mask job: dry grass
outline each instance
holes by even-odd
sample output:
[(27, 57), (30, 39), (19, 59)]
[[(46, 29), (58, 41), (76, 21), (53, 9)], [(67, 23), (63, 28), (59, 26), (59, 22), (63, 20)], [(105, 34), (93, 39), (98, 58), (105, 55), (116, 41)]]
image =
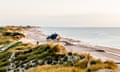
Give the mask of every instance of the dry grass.
[(71, 67), (67, 67), (58, 65), (52, 65), (54, 66), (50, 65), (42, 65), (44, 66), (40, 66), (33, 68), (32, 68), (26, 71), (27, 72), (85, 72), (85, 71), (81, 69), (76, 67), (72, 67), (71, 65)]
[[(106, 61), (104, 62), (100, 59), (94, 59), (90, 54), (84, 53), (86, 54), (81, 54), (69, 52), (66, 51), (65, 47), (59, 44), (57, 44), (53, 42), (51, 42), (47, 44), (37, 45), (37, 46), (31, 43), (25, 43), (17, 41), (19, 40), (19, 39), (24, 37), (24, 34), (20, 33), (19, 31), (23, 30), (25, 28), (12, 26), (6, 26), (8, 27), (4, 27), (0, 28), (0, 49), (8, 47), (7, 48), (7, 49), (0, 52), (0, 72), (5, 72), (7, 67), (11, 63), (18, 62), (15, 65), (17, 66), (16, 70), (23, 66), (25, 69), (28, 69), (27, 72), (91, 72), (96, 71), (102, 69), (108, 69), (117, 70), (118, 68), (116, 64), (112, 61)], [(15, 52), (15, 55), (11, 61), (8, 61), (13, 53), (13, 56)], [(40, 59), (43, 62), (39, 62)], [(28, 65), (26, 66), (24, 67), (24, 65)], [(33, 63), (30, 62), (32, 61)], [(48, 64), (50, 65), (45, 65)], [(12, 46), (11, 44), (12, 42)], [(40, 66), (41, 65), (43, 66)], [(32, 68), (33, 67), (35, 68)]]

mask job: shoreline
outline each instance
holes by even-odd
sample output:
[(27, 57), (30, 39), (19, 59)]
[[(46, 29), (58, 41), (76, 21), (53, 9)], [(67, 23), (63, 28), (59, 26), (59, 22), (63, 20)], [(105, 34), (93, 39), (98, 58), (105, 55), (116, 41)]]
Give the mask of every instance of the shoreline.
[[(35, 67), (39, 65), (44, 65), (48, 64), (55, 65), (59, 64), (61, 65), (75, 66), (76, 69), (76, 66), (81, 68), (86, 71), (96, 71), (96, 67), (97, 67), (97, 70), (106, 69), (111, 69), (111, 71), (118, 71), (118, 68), (120, 72), (120, 69), (116, 63), (120, 62), (120, 58), (112, 52), (108, 51), (110, 53), (108, 53), (104, 50), (97, 49), (102, 47), (95, 47), (88, 44), (81, 44), (81, 42), (80, 41), (68, 38), (66, 38), (60, 37), (62, 38), (58, 41), (56, 40), (52, 40), (53, 42), (50, 41), (46, 39), (47, 35), (43, 34), (45, 33), (40, 30), (35, 29), (37, 28), (25, 27), (10, 26), (8, 27), (1, 27), (1, 58), (2, 58), (0, 65), (1, 65), (0, 71), (17, 71), (26, 70), (29, 68)], [(94, 69), (91, 68), (95, 66), (96, 66)], [(14, 66), (11, 66), (11, 64), (14, 64)], [(40, 61), (41, 59), (42, 61), (42, 62)], [(4, 62), (2, 62), (3, 61), (4, 59)], [(100, 66), (101, 68), (98, 67)], [(105, 71), (107, 70), (102, 70)], [(5, 55), (5, 59), (4, 57)], [(111, 62), (110, 60), (111, 58)], [(8, 60), (10, 61), (7, 61)]]
[[(118, 64), (120, 68), (120, 52), (119, 54), (120, 50), (120, 49), (118, 49), (107, 47), (95, 45), (91, 45), (87, 44), (89, 45), (83, 44), (82, 45), (81, 41), (68, 38), (63, 38), (63, 36), (60, 42), (55, 42), (58, 43), (59, 43), (63, 45), (64, 47), (65, 45), (66, 50), (69, 52), (73, 51), (72, 52), (82, 53), (86, 53), (91, 54), (94, 58), (98, 59), (102, 59), (103, 61), (106, 60), (112, 60)], [(46, 41), (46, 39), (47, 35), (46, 35), (42, 32), (39, 30), (35, 28), (31, 28), (26, 31), (24, 33), (26, 37), (26, 39), (31, 40), (30, 42), (34, 43), (35, 45), (38, 40), (39, 42), (39, 44), (48, 43), (48, 41)], [(74, 42), (80, 43), (78, 44), (74, 44)]]
[[(116, 27), (115, 29), (109, 28), (103, 28), (101, 27), (97, 29), (95, 28), (89, 27), (91, 28), (86, 28), (82, 27), (84, 28), (78, 27), (77, 29), (74, 27), (70, 28), (72, 27), (68, 28), (70, 27), (41, 27), (40, 31), (41, 29), (43, 32), (44, 33), (47, 35), (49, 35), (53, 33), (57, 33), (66, 38), (72, 39), (74, 40), (78, 40), (86, 44), (86, 43), (91, 45), (95, 45), (107, 47), (113, 48), (120, 49), (119, 40), (119, 34), (115, 33), (118, 31), (119, 33), (119, 28), (116, 32)], [(71, 32), (75, 31), (74, 32), (74, 33)], [(96, 36), (97, 34), (97, 38)]]

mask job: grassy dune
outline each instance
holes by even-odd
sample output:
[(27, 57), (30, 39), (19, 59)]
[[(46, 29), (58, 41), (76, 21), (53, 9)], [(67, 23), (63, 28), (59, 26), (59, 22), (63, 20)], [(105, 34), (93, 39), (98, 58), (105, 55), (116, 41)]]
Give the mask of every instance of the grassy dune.
[(113, 61), (103, 61), (100, 59), (95, 59), (89, 54), (81, 54), (69, 52), (68, 53), (64, 47), (58, 44), (54, 44), (56, 43), (51, 42), (47, 44), (35, 45), (31, 43), (24, 43), (19, 41), (20, 39), (25, 37), (23, 33), (22, 35), (21, 31), (25, 30), (27, 28), (21, 27), (12, 26), (8, 26), (6, 27), (0, 27), (0, 62), (0, 72), (6, 72), (11, 71), (18, 72), (22, 71), (20, 72), (68, 72), (91, 72), (96, 71), (102, 69), (106, 69), (117, 70), (118, 67), (117, 66)]

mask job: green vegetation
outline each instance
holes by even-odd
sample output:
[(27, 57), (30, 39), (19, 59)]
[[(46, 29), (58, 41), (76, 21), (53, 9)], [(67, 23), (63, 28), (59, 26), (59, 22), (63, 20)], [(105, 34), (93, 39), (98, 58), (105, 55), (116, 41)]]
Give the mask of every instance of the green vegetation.
[[(74, 67), (79, 68), (86, 71), (87, 72), (98, 71), (96, 70), (103, 69), (111, 69), (115, 70), (117, 69), (117, 65), (113, 62), (112, 61), (108, 61), (102, 62), (101, 60), (97, 60), (93, 59), (90, 55), (86, 54), (75, 54), (70, 52), (62, 54), (58, 54), (58, 52), (56, 52), (57, 46), (58, 45), (55, 45), (51, 48), (49, 44), (45, 44), (41, 45), (31, 48), (27, 48), (27, 46), (25, 46), (27, 49), (28, 50), (18, 51), (25, 48), (23, 47), (22, 49), (22, 46), (23, 45), (25, 44), (22, 44), (21, 45), (17, 43), (15, 43), (11, 48), (4, 52), (0, 53), (0, 59), (1, 57), (0, 64), (0, 71), (12, 70), (19, 71), (19, 68), (23, 69), (21, 70), (26, 70), (32, 67), (36, 67), (40, 65), (47, 65), (45, 64), (52, 65), (61, 65), (67, 67)], [(18, 49), (16, 46), (21, 47), (21, 48), (21, 49)], [(12, 65), (14, 66), (11, 66)]]
[[(35, 45), (31, 43), (23, 43), (19, 41), (19, 39), (25, 37), (24, 34), (23, 34), (18, 31), (22, 29), (16, 29), (20, 27), (12, 27), (8, 26), (6, 27), (0, 27), (0, 62), (0, 72), (10, 72), (8, 71), (15, 72), (21, 72), (19, 71), (26, 72), (24, 71), (28, 70), (27, 72), (46, 72), (68, 72), (91, 72), (96, 71), (102, 69), (108, 69), (117, 70), (117, 65), (112, 61), (106, 61), (104, 62), (99, 59), (94, 59), (91, 55), (87, 54), (80, 54), (69, 52), (68, 53), (64, 47), (58, 44), (57, 45), (52, 42), (48, 44)], [(20, 37), (18, 38), (16, 40), (16, 37)], [(37, 69), (36, 70), (36, 71), (33, 70)]]

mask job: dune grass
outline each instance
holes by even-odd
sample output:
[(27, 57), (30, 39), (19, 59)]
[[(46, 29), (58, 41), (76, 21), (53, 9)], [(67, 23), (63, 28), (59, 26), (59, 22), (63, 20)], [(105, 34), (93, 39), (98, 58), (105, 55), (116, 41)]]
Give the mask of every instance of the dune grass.
[(27, 72), (86, 72), (84, 70), (77, 67), (69, 67), (57, 65), (42, 65), (44, 66), (39, 66), (35, 68), (32, 68), (26, 71)]
[(0, 62), (0, 72), (6, 72), (11, 71), (18, 72), (22, 70), (24, 72), (27, 70), (27, 72), (62, 72), (91, 72), (96, 71), (102, 69), (108, 69), (117, 70), (118, 67), (117, 66), (113, 61), (103, 61), (100, 59), (95, 59), (89, 54), (81, 54), (69, 52), (66, 51), (65, 47), (58, 44), (56, 44), (53, 42), (51, 42), (47, 44), (35, 45), (31, 43), (24, 43), (19, 41), (20, 39), (25, 37), (24, 34), (23, 34), (20, 32), (18, 32), (24, 29), (20, 27), (10, 26), (6, 26), (8, 27), (0, 27)]

